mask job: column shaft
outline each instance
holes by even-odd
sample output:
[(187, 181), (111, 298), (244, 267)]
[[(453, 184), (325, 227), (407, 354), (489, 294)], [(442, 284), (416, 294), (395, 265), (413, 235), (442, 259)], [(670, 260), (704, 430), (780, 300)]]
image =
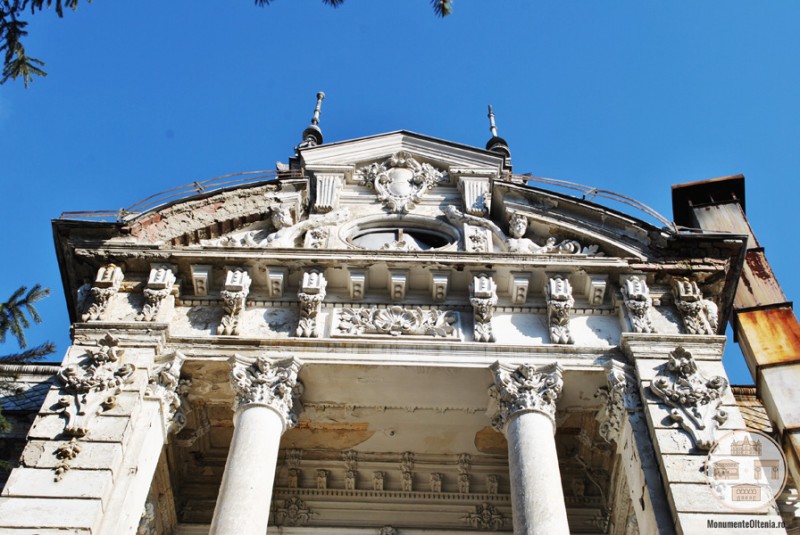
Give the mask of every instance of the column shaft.
[(215, 509), (210, 534), (215, 535), (264, 535), (267, 530), (272, 491), (276, 469), (280, 441), (283, 430), (282, 418), (276, 411), (264, 405), (253, 404), (242, 407), (234, 417), (234, 431)]
[(506, 428), (509, 454), (509, 466), (512, 500), (514, 533), (522, 535), (569, 535), (569, 530), (557, 455), (552, 422), (546, 415), (538, 412), (525, 412), (511, 418)]

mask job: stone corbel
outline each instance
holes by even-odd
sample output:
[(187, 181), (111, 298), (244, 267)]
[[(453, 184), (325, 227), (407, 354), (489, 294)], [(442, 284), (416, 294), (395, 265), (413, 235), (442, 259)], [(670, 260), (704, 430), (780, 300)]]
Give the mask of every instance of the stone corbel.
[(238, 335), (240, 317), (244, 309), (251, 282), (251, 278), (246, 271), (240, 268), (237, 268), (228, 270), (224, 288), (220, 293), (223, 300), (225, 313), (220, 324), (217, 328), (217, 334), (222, 335)]
[(513, 304), (518, 305), (524, 305), (527, 301), (531, 278), (529, 273), (521, 272), (512, 272), (509, 278), (510, 285), (509, 292)]
[(473, 277), (473, 282), (470, 287), (471, 294), (470, 298), (470, 302), (473, 307), (474, 340), (478, 342), (495, 342), (491, 321), (494, 309), (497, 303), (496, 284), (491, 276), (487, 274), (480, 274)]
[(599, 431), (602, 438), (609, 444), (618, 444), (625, 419), (628, 413), (633, 411), (642, 410), (642, 404), (636, 388), (637, 383), (635, 378), (627, 372), (622, 364), (611, 360), (606, 367), (607, 371), (607, 385), (599, 388), (594, 397), (599, 399), (604, 403), (595, 418), (600, 422)]
[(349, 270), (348, 288), (350, 297), (353, 301), (359, 301), (364, 298), (367, 286), (367, 272), (364, 270)]
[(608, 278), (606, 275), (593, 275), (587, 274), (585, 279), (584, 294), (588, 302), (592, 306), (598, 306), (603, 304), (607, 286)]
[(181, 379), (181, 369), (186, 358), (181, 352), (176, 352), (170, 359), (156, 366), (146, 389), (146, 396), (157, 398), (161, 405), (162, 422), (164, 427), (165, 437), (180, 432), (186, 425), (189, 406), (186, 397), (191, 386), (191, 379)]
[(82, 316), (83, 321), (100, 320), (106, 311), (112, 297), (119, 291), (124, 276), (121, 268), (112, 263), (100, 268), (90, 292), (92, 297), (92, 301), (86, 312)]
[(654, 333), (655, 329), (652, 324), (650, 313), (652, 302), (648, 287), (643, 276), (631, 276), (624, 280), (621, 290), (625, 306), (627, 310), (633, 332), (640, 333)]
[(116, 396), (120, 393), (123, 386), (131, 382), (135, 367), (131, 364), (122, 364), (123, 349), (118, 347), (119, 341), (107, 333), (98, 343), (97, 349), (88, 349), (85, 357), (80, 363), (67, 366), (58, 371), (57, 376), (63, 386), (63, 390), (69, 395), (60, 397), (58, 404), (61, 414), (67, 418), (65, 434), (77, 437), (85, 436), (89, 430), (90, 419), (103, 410), (110, 409), (116, 405)]
[(316, 172), (315, 176), (316, 196), (314, 206), (316, 212), (321, 213), (326, 213), (338, 209), (339, 201), (339, 196), (344, 184), (344, 173), (332, 173)]
[(490, 405), (487, 413), (491, 419), (491, 424), (494, 429), (502, 433), (509, 420), (516, 415), (528, 412), (538, 412), (548, 417), (553, 423), (553, 429), (555, 430), (556, 403), (563, 387), (562, 370), (558, 363), (553, 363), (537, 367), (524, 364), (512, 369), (506, 368), (497, 361), (490, 368), (494, 376), (494, 385), (489, 388)]
[(408, 282), (408, 278), (409, 274), (407, 270), (390, 270), (388, 278), (389, 291), (392, 301), (401, 301), (405, 299)]
[(210, 288), (212, 266), (208, 265), (191, 265), (191, 277), (194, 296), (203, 297), (207, 296)]
[(449, 286), (449, 272), (445, 271), (431, 271), (431, 297), (434, 302), (442, 302), (446, 300)]
[(728, 381), (724, 377), (716, 376), (708, 379), (699, 373), (695, 359), (690, 352), (680, 346), (670, 353), (668, 362), (662, 365), (662, 371), (651, 381), (650, 390), (670, 408), (670, 417), (692, 436), (698, 448), (707, 450), (713, 445), (715, 430), (728, 419), (727, 411), (720, 408), (722, 397), (728, 387)]
[(321, 304), (326, 296), (326, 290), (327, 282), (322, 272), (314, 270), (304, 273), (300, 289), (298, 292), (298, 297), (301, 313), (296, 332), (297, 337), (319, 337), (319, 332), (317, 322), (317, 317), (321, 308)]
[(696, 282), (687, 278), (677, 278), (673, 280), (672, 291), (675, 300), (675, 304), (681, 314), (686, 332), (690, 334), (703, 334), (710, 335), (715, 334), (718, 328), (718, 313), (716, 304), (712, 301), (704, 298)]
[(547, 304), (548, 320), (551, 343), (558, 344), (573, 344), (574, 340), (571, 334), (569, 322), (571, 310), (574, 304), (574, 299), (572, 293), (572, 288), (568, 280), (561, 276), (556, 276), (549, 279), (545, 287), (545, 295)]
[(176, 280), (174, 273), (174, 266), (163, 264), (155, 264), (151, 268), (148, 280), (147, 287), (142, 291), (145, 299), (145, 304), (141, 312), (136, 318), (137, 321), (155, 321), (163, 302), (171, 293)]
[(470, 176), (460, 176), (458, 182), (458, 188), (462, 195), (466, 212), (471, 215), (483, 217), (489, 212), (491, 204), (491, 200), (490, 181), (488, 177)]
[(279, 299), (283, 297), (287, 276), (287, 269), (283, 268), (270, 266), (266, 268), (267, 290), (270, 297), (274, 299)]
[(300, 397), (303, 392), (303, 384), (296, 378), (303, 362), (294, 357), (271, 361), (267, 356), (259, 356), (252, 365), (242, 364), (235, 355), (231, 360), (231, 370), (230, 377), (232, 386), (235, 393), (234, 412), (249, 405), (268, 406), (280, 416), (283, 424), (283, 431), (295, 426), (302, 408)]

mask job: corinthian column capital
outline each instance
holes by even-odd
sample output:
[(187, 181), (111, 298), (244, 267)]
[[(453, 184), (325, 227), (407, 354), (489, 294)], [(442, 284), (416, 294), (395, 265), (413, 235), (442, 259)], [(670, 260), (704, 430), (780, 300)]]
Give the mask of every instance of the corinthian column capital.
[(551, 421), (555, 431), (555, 421), (556, 403), (563, 387), (562, 370), (558, 363), (554, 363), (537, 367), (523, 364), (515, 368), (506, 368), (497, 361), (490, 368), (494, 376), (494, 384), (489, 388), (490, 403), (488, 413), (491, 419), (493, 428), (503, 433), (508, 422), (513, 418), (523, 413), (530, 412), (538, 412), (548, 417)]
[(231, 383), (235, 393), (234, 410), (238, 411), (253, 406), (268, 407), (280, 415), (283, 425), (283, 431), (296, 425), (298, 416), (302, 409), (300, 398), (304, 389), (301, 382), (297, 380), (297, 375), (302, 365), (301, 361), (294, 357), (271, 361), (267, 356), (259, 356), (253, 364), (240, 363), (236, 357), (231, 358)]

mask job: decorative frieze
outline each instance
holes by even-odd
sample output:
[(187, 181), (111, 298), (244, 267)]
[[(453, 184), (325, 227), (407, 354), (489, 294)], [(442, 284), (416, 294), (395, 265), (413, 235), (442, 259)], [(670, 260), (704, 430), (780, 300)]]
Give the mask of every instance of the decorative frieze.
[(339, 196), (344, 184), (344, 177), (343, 173), (335, 173), (315, 172), (315, 179), (316, 193), (314, 207), (318, 213), (326, 213), (338, 208), (339, 202)]
[(636, 390), (637, 382), (621, 365), (612, 360), (608, 367), (607, 380), (608, 384), (599, 388), (594, 396), (604, 402), (596, 418), (600, 424), (599, 431), (602, 438), (609, 444), (618, 444), (624, 421), (627, 415), (628, 411), (641, 410), (641, 401)]
[(471, 527), (475, 529), (486, 530), (501, 530), (505, 524), (505, 518), (494, 506), (488, 503), (483, 503), (480, 505), (475, 506), (475, 511), (468, 514), (461, 518)]
[(98, 343), (97, 349), (88, 349), (85, 358), (79, 363), (62, 368), (57, 375), (68, 395), (60, 398), (58, 404), (61, 412), (67, 419), (65, 434), (78, 437), (85, 436), (89, 430), (89, 420), (101, 410), (107, 410), (116, 405), (116, 397), (124, 385), (131, 382), (135, 367), (131, 364), (122, 364), (123, 349), (118, 347), (119, 341), (107, 333)]
[(123, 278), (123, 272), (119, 267), (112, 263), (100, 268), (97, 273), (96, 278), (90, 291), (92, 301), (87, 310), (82, 316), (83, 321), (101, 320), (109, 305), (111, 298), (119, 291)]
[(704, 298), (696, 282), (687, 278), (677, 278), (673, 280), (672, 291), (675, 300), (675, 304), (681, 314), (686, 332), (690, 334), (715, 334), (718, 328), (718, 312), (716, 304), (712, 301)]
[(692, 436), (698, 448), (708, 450), (714, 442), (714, 431), (728, 419), (727, 411), (720, 408), (723, 396), (728, 386), (728, 380), (721, 376), (715, 376), (709, 379), (699, 373), (696, 362), (691, 353), (682, 347), (678, 347), (670, 354), (668, 362), (662, 365), (662, 371), (651, 381), (650, 390), (670, 408), (670, 417)]
[(165, 435), (177, 433), (185, 427), (187, 419), (187, 412), (188, 403), (186, 399), (191, 383), (191, 379), (181, 379), (181, 369), (186, 357), (182, 353), (176, 352), (172, 359), (156, 367), (149, 381), (146, 391), (146, 395), (158, 399), (162, 407), (162, 415)]
[(635, 276), (631, 276), (624, 280), (621, 290), (630, 321), (633, 332), (640, 333), (654, 333), (655, 331), (651, 319), (650, 312), (652, 305), (649, 289), (643, 277)]
[(209, 265), (191, 265), (191, 277), (194, 295), (200, 297), (204, 297), (208, 295), (210, 287), (212, 267)]
[(458, 319), (458, 312), (395, 306), (385, 308), (372, 307), (356, 308), (344, 308), (336, 311), (337, 321), (334, 331), (334, 335), (345, 336), (356, 336), (366, 334), (396, 336), (403, 336), (410, 335), (440, 338), (459, 338)]
[(474, 216), (483, 217), (488, 213), (491, 202), (491, 196), (490, 181), (488, 177), (470, 176), (460, 176), (458, 183), (458, 188), (462, 195), (463, 200), (466, 213)]
[(471, 293), (470, 302), (473, 307), (474, 339), (477, 342), (495, 342), (491, 321), (494, 309), (497, 303), (496, 284), (491, 276), (487, 274), (480, 274), (473, 277), (473, 281), (470, 287)]
[(252, 365), (242, 364), (236, 361), (236, 357), (232, 357), (231, 382), (235, 395), (234, 409), (238, 410), (252, 404), (268, 406), (277, 412), (282, 418), (285, 428), (291, 428), (296, 425), (298, 416), (302, 409), (299, 399), (303, 389), (302, 383), (296, 379), (302, 362), (294, 357), (272, 362), (266, 356), (259, 356)]
[(150, 271), (147, 286), (143, 291), (145, 303), (141, 312), (136, 318), (137, 321), (155, 321), (163, 302), (171, 293), (176, 280), (172, 266), (161, 264), (157, 265), (153, 265)]
[(244, 269), (236, 268), (227, 271), (224, 289), (219, 293), (223, 300), (223, 304), (225, 312), (220, 324), (217, 328), (217, 334), (222, 335), (239, 335), (239, 322), (241, 314), (244, 309), (251, 282), (250, 276)]
[(416, 160), (407, 152), (401, 151), (393, 155), (383, 163), (374, 163), (368, 166), (357, 169), (354, 176), (360, 185), (368, 186), (375, 190), (377, 198), (389, 212), (400, 213), (407, 213), (414, 209), (421, 200), (424, 193), (447, 179), (445, 173), (426, 163), (421, 163)]
[(300, 306), (300, 317), (296, 333), (297, 337), (318, 337), (320, 335), (317, 324), (317, 317), (326, 294), (327, 281), (323, 273), (315, 270), (304, 272), (300, 289), (298, 292), (298, 298)]
[(494, 376), (494, 385), (489, 389), (490, 405), (488, 413), (493, 428), (500, 432), (504, 432), (505, 427), (509, 420), (519, 414), (526, 412), (538, 412), (547, 416), (553, 422), (555, 430), (555, 419), (556, 403), (563, 387), (562, 370), (558, 363), (551, 364), (537, 367), (525, 364), (521, 365), (514, 369), (505, 368), (497, 361), (490, 368)]
[(574, 299), (572, 293), (572, 288), (568, 280), (560, 276), (556, 276), (549, 279), (545, 287), (545, 294), (547, 305), (547, 310), (550, 338), (551, 342), (555, 344), (573, 344), (574, 340), (570, 331), (570, 313), (574, 303)]
[(312, 512), (310, 508), (306, 505), (304, 501), (297, 497), (292, 497), (282, 501), (280, 506), (276, 505), (274, 511), (274, 518), (276, 526), (304, 526), (308, 524), (312, 516), (316, 514)]

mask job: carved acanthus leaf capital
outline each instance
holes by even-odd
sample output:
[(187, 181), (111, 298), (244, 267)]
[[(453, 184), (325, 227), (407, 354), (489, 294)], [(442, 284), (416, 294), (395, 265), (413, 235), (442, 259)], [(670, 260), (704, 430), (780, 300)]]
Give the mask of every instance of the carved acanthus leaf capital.
[(709, 379), (699, 373), (696, 362), (691, 353), (682, 347), (678, 347), (670, 354), (669, 361), (662, 366), (662, 371), (651, 381), (650, 390), (670, 408), (670, 417), (692, 436), (698, 448), (708, 450), (714, 442), (714, 430), (728, 419), (727, 411), (720, 408), (722, 397), (728, 387), (728, 380), (721, 376), (715, 376)]
[(239, 363), (236, 357), (232, 357), (231, 381), (236, 397), (233, 409), (238, 410), (253, 404), (267, 406), (273, 409), (281, 416), (285, 430), (296, 426), (298, 416), (302, 409), (300, 399), (303, 389), (302, 383), (297, 380), (297, 375), (302, 365), (301, 361), (294, 357), (276, 361), (271, 361), (267, 356), (259, 356), (253, 364), (249, 365)]
[(555, 430), (556, 403), (563, 387), (562, 370), (558, 363), (535, 367), (524, 364), (514, 369), (508, 369), (502, 366), (499, 362), (495, 362), (491, 367), (494, 377), (494, 385), (489, 389), (490, 403), (488, 414), (490, 416), (492, 425), (497, 431), (504, 432), (506, 425), (513, 417), (526, 412), (538, 412), (547, 416), (553, 423), (553, 429)]

